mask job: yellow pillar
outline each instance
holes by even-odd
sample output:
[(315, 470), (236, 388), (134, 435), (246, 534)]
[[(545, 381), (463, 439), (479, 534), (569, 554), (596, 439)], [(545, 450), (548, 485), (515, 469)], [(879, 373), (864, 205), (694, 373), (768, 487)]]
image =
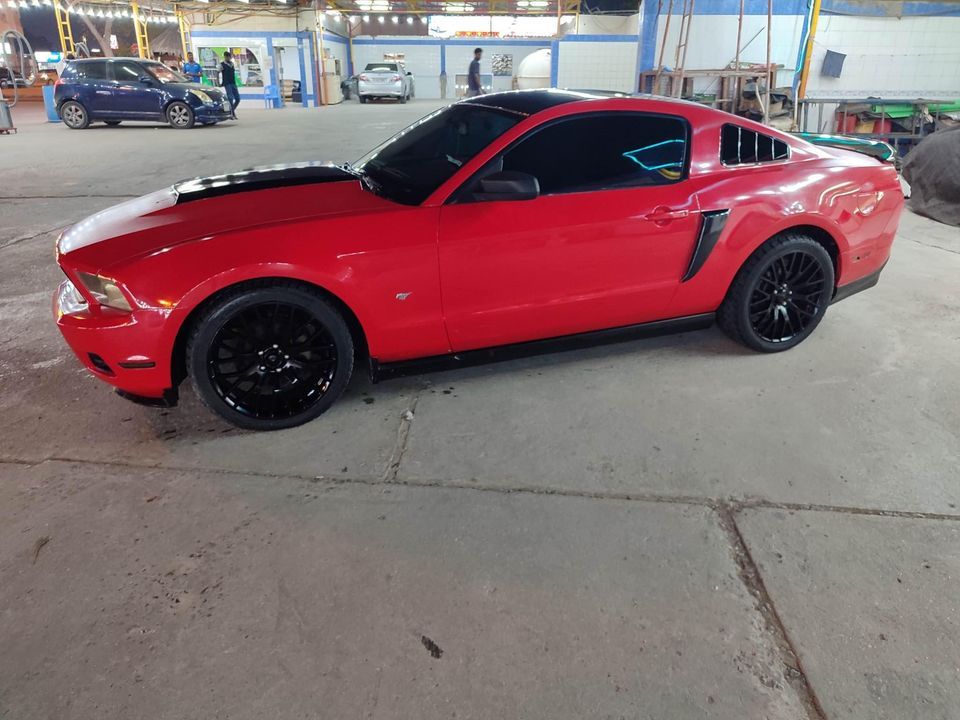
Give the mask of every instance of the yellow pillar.
[(805, 97), (811, 59), (813, 52), (813, 48), (821, 7), (821, 0), (814, 0), (811, 16), (810, 26), (805, 51), (797, 97), (797, 101), (801, 100)]
[(151, 55), (146, 24), (142, 18), (139, 5), (135, 0), (131, 0), (130, 5), (135, 31), (138, 49), (138, 54), (140, 58), (150, 59)]
[(64, 55), (75, 53), (75, 48), (69, 14), (61, 4), (59, 0), (55, 0), (54, 5), (55, 14), (60, 42), (61, 50)]
[(175, 15), (177, 19), (181, 42), (182, 52), (182, 56), (185, 62), (189, 49), (190, 43), (188, 39), (189, 33), (189, 29), (187, 21), (179, 5), (175, 5)]

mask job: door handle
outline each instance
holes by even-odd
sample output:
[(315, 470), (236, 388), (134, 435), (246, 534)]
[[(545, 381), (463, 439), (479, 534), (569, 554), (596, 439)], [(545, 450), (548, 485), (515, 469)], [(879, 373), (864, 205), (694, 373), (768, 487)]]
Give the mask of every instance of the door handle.
[(661, 206), (644, 216), (644, 219), (658, 223), (667, 222), (682, 219), (688, 217), (690, 212), (684, 209), (672, 209), (665, 206)]

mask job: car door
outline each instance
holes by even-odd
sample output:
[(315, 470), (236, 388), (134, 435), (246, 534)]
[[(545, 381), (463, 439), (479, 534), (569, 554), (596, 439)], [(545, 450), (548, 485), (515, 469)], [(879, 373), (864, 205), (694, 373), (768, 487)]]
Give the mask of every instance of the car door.
[[(689, 155), (689, 128), (685, 118), (618, 111), (570, 116), (535, 128), (489, 163), (442, 207), (439, 234), (439, 257), (445, 319), (452, 348), (458, 351), (627, 325), (661, 319), (690, 261), (699, 229), (699, 208), (685, 181)], [(500, 170), (534, 175), (540, 184), (540, 195), (532, 199), (483, 201), (479, 179)]]
[(110, 63), (111, 75), (114, 82), (114, 105), (118, 117), (137, 120), (162, 119), (163, 103), (161, 97), (162, 92), (159, 81), (155, 80), (141, 65), (131, 61), (115, 61)]
[(79, 100), (86, 108), (91, 119), (97, 119), (110, 116), (112, 108), (112, 83), (108, 77), (107, 60), (86, 60), (75, 64), (76, 72), (74, 81), (79, 86), (77, 95)]

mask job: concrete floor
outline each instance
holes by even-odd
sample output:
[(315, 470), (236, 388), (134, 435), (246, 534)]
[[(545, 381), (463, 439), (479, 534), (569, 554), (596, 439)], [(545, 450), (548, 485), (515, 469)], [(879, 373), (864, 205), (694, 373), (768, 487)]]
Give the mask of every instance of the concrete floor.
[(435, 106), (421, 100), (405, 106), (352, 104), (320, 111), (263, 111), (240, 105), (240, 123), (186, 132), (141, 126), (76, 132), (44, 123), (37, 108), (15, 109), (20, 134), (0, 141), (0, 718), (640, 718), (645, 719), (954, 718), (960, 702), (960, 231), (908, 214), (880, 286), (834, 307), (812, 338), (789, 353), (767, 357), (745, 351), (714, 330), (372, 385), (359, 377), (329, 414), (298, 430), (257, 435), (231, 429), (207, 414), (188, 392), (182, 407), (163, 412), (130, 405), (79, 368), (50, 320), (50, 296), (58, 280), (52, 247), (58, 229), (117, 201), (193, 175), (298, 159), (350, 159)]

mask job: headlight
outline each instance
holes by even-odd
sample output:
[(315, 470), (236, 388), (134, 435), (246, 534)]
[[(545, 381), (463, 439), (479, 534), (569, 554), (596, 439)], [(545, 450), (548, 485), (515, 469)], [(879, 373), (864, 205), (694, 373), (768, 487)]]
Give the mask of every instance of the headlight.
[(88, 303), (69, 279), (65, 279), (59, 287), (57, 298), (57, 306), (60, 316), (65, 315), (73, 315), (78, 313), (87, 309)]
[(199, 90), (192, 89), (188, 91), (196, 97), (203, 103), (207, 104), (211, 104), (214, 102), (208, 94), (204, 92)]
[(78, 272), (77, 275), (79, 279), (100, 305), (129, 312), (133, 309), (117, 284), (113, 280), (84, 272)]

